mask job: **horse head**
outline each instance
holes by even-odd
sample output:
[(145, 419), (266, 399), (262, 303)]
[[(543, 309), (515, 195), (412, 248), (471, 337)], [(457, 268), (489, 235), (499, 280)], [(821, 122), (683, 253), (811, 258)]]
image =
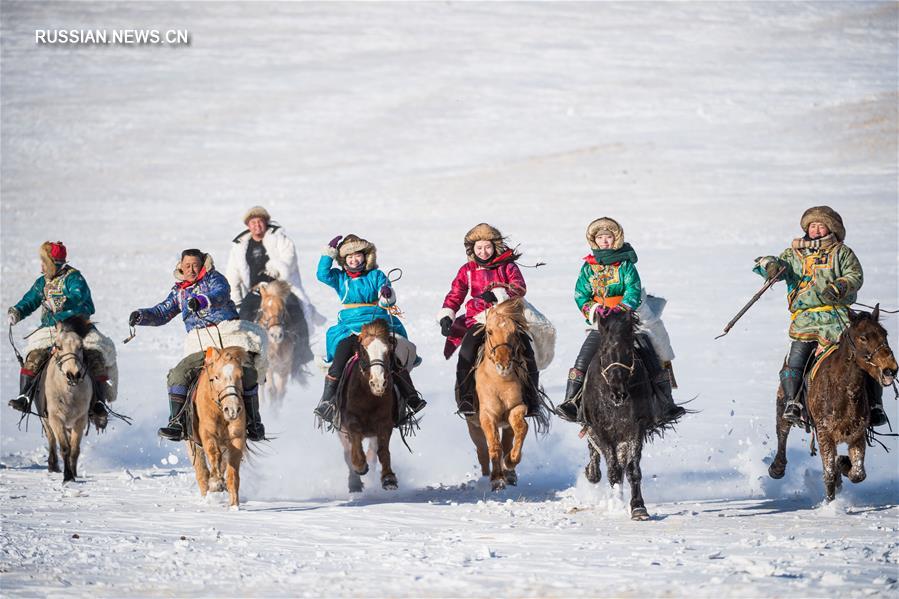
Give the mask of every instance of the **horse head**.
[(522, 301), (517, 298), (496, 305), (487, 311), (485, 326), (486, 341), (485, 346), (486, 356), (494, 365), (499, 376), (506, 378), (513, 374), (516, 358), (520, 353), (520, 342), (519, 332), (527, 330)]
[(392, 337), (386, 321), (382, 319), (376, 319), (362, 327), (358, 337), (359, 349), (358, 355), (360, 368), (368, 380), (371, 391), (374, 395), (379, 397), (383, 396), (388, 387), (390, 372), (390, 365), (393, 359), (396, 342)]
[(86, 368), (83, 356), (83, 338), (89, 330), (90, 322), (83, 320), (70, 319), (56, 324), (56, 334), (53, 352), (53, 356), (56, 366), (65, 377), (69, 386), (77, 386), (83, 381), (86, 374)]
[(207, 349), (204, 366), (211, 387), (214, 395), (214, 401), (221, 410), (226, 421), (233, 421), (239, 416), (243, 407), (243, 365), (247, 358), (245, 350), (238, 347), (228, 347), (222, 350), (212, 347)]
[(615, 401), (622, 402), (629, 398), (629, 382), (635, 367), (633, 321), (631, 314), (627, 312), (612, 312), (608, 316), (599, 319), (598, 329), (602, 336), (603, 344), (599, 351), (601, 374)]
[(879, 315), (879, 304), (876, 305), (872, 313), (849, 311), (850, 325), (844, 334), (848, 336), (850, 343), (852, 357), (859, 367), (884, 386), (890, 386), (894, 381), (897, 374), (897, 361), (889, 346), (887, 331), (878, 323)]
[(263, 283), (258, 288), (261, 299), (259, 315), (257, 321), (266, 331), (271, 343), (278, 344), (284, 340), (286, 333), (286, 325), (287, 318), (285, 284), (279, 280), (271, 283)]

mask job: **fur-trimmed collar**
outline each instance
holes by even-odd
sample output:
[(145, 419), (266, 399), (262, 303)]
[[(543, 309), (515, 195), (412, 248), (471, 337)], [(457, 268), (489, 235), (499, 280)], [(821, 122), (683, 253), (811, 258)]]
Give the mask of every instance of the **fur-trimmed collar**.
[[(232, 240), (235, 244), (242, 243), (245, 237), (250, 234), (249, 229), (245, 229)], [(265, 234), (267, 236), (270, 232), (273, 233), (282, 227), (274, 222), (270, 222)]]

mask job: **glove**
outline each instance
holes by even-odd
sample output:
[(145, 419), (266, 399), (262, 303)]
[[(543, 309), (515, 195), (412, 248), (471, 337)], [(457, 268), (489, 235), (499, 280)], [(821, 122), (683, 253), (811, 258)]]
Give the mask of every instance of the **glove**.
[(134, 310), (129, 316), (128, 322), (129, 326), (134, 326), (139, 323), (141, 319), (141, 315), (140, 311)]
[(281, 278), (281, 275), (278, 269), (271, 265), (271, 261), (265, 265), (264, 273), (270, 277), (277, 280)]
[(453, 320), (448, 316), (444, 316), (440, 321), (441, 333), (444, 337), (448, 337), (450, 334), (453, 322)]
[(8, 310), (8, 321), (10, 325), (15, 325), (21, 320), (21, 316), (17, 309), (11, 306)]
[(393, 297), (393, 292), (392, 288), (387, 285), (383, 285), (379, 291), (380, 296), (386, 299)]
[(766, 278), (770, 280), (777, 276), (782, 265), (777, 259), (767, 259), (763, 257), (756, 258), (756, 263), (761, 265), (764, 260), (764, 265), (762, 266), (766, 273)]
[(335, 249), (338, 247), (340, 240), (344, 237), (341, 235), (336, 235), (328, 244), (328, 246)]
[(831, 304), (836, 303), (844, 298), (847, 294), (848, 290), (848, 286), (846, 282), (842, 280), (838, 280), (832, 283), (831, 283), (822, 291), (821, 295), (823, 299)]
[(495, 304), (498, 300), (496, 296), (492, 291), (488, 290), (479, 295), (478, 297), (488, 303)]

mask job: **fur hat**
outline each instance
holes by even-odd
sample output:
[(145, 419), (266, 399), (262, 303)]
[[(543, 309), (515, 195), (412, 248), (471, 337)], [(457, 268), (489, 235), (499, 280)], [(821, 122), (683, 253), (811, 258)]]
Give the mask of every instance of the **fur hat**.
[(378, 269), (377, 260), (377, 253), (376, 246), (370, 242), (353, 234), (349, 234), (343, 238), (337, 248), (337, 254), (336, 258), (338, 263), (341, 267), (346, 268), (346, 257), (351, 254), (359, 252), (363, 253), (365, 257), (365, 270), (369, 271)]
[(47, 241), (40, 246), (39, 255), (47, 278), (52, 279), (57, 273), (60, 266), (66, 262), (67, 254), (66, 246), (60, 241), (53, 242)]
[(608, 217), (602, 217), (590, 223), (586, 231), (586, 238), (591, 249), (600, 249), (595, 241), (596, 236), (602, 232), (613, 235), (613, 243), (611, 249), (620, 249), (624, 243), (624, 237), (623, 230), (619, 223), (613, 219)]
[(508, 249), (504, 238), (499, 230), (492, 226), (486, 223), (480, 223), (467, 232), (464, 238), (464, 246), (469, 260), (474, 260), (475, 256), (474, 251), (474, 246), (477, 241), (489, 241), (493, 242), (495, 255), (501, 254)]
[(248, 224), (249, 220), (253, 218), (262, 218), (268, 224), (271, 220), (271, 216), (265, 208), (261, 206), (254, 206), (248, 210), (243, 217), (243, 221), (245, 225)]
[(845, 228), (841, 217), (838, 213), (828, 206), (816, 206), (810, 208), (804, 212), (801, 218), (800, 224), (804, 232), (807, 233), (810, 225), (815, 222), (823, 223), (836, 237), (841, 243), (845, 237)]

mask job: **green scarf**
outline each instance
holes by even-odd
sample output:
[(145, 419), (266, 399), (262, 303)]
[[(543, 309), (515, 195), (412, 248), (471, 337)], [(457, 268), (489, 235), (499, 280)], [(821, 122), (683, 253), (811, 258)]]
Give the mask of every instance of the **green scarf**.
[(620, 249), (594, 249), (592, 253), (597, 263), (604, 265), (608, 265), (628, 261), (635, 264), (638, 259), (635, 251), (629, 243), (624, 243)]

